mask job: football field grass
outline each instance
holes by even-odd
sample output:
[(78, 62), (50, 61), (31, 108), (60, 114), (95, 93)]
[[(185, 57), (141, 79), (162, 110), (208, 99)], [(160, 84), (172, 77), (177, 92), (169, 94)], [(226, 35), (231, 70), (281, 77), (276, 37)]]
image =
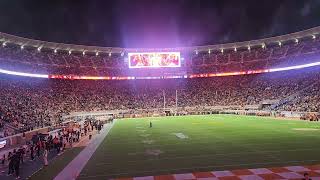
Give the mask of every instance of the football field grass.
[[(200, 171), (225, 170), (247, 168), (270, 167), (293, 165), (297, 165), (316, 164), (320, 162), (320, 126), (319, 122), (311, 122), (296, 120), (282, 120), (263, 117), (228, 115), (202, 115), (200, 116), (160, 117), (151, 118), (121, 119), (116, 121), (112, 129), (93, 155), (81, 173), (78, 179), (102, 179), (120, 177), (130, 177)], [(149, 128), (149, 121), (152, 121), (153, 127)]]

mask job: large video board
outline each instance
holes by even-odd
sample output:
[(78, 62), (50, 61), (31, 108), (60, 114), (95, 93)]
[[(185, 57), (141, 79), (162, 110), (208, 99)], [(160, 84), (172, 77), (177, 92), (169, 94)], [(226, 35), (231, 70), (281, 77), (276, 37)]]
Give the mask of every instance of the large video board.
[(181, 66), (180, 57), (180, 52), (146, 52), (142, 53), (128, 53), (129, 67), (130, 68), (164, 68), (171, 67), (169, 68), (175, 67), (179, 67)]

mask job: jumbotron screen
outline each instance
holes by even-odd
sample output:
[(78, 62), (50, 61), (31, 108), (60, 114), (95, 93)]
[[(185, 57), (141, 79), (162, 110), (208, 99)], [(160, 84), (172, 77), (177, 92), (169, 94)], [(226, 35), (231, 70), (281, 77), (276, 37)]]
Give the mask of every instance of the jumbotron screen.
[(179, 67), (181, 66), (180, 57), (180, 52), (149, 52), (145, 53), (128, 53), (129, 67), (130, 68), (158, 68), (175, 67)]

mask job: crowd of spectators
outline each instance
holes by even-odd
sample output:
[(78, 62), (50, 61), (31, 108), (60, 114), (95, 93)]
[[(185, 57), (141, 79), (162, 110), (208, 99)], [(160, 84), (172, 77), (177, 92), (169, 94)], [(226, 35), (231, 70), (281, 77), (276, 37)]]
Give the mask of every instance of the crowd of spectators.
[[(276, 100), (282, 99), (302, 90), (299, 99), (293, 102), (284, 105), (285, 110), (302, 111), (319, 111), (319, 84), (314, 84), (320, 77), (319, 68), (301, 70), (253, 75), (206, 78), (178, 79), (156, 80), (130, 80), (108, 81), (42, 79), (32, 78), (24, 78), (13, 76), (0, 76), (0, 83), (0, 122), (23, 131), (38, 127), (51, 126), (61, 122), (61, 117), (71, 112), (88, 111), (142, 109), (165, 108), (174, 108), (176, 105), (176, 93), (178, 107), (217, 106), (230, 106), (235, 105), (239, 106), (252, 105), (257, 105), (264, 100)], [(4, 132), (5, 136), (10, 135), (10, 132)], [(308, 90), (304, 88), (311, 86)]]
[(302, 92), (293, 100), (287, 103), (282, 106), (280, 106), (279, 110), (291, 111), (304, 112), (319, 112), (320, 108), (320, 85), (319, 81), (316, 80), (314, 84), (309, 87)]

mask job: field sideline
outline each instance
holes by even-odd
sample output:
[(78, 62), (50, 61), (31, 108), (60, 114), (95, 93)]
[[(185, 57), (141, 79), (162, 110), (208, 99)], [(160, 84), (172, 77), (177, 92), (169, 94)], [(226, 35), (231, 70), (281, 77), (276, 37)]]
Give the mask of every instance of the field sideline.
[[(153, 118), (125, 119), (118, 120), (107, 136), (89, 161), (77, 179), (95, 179), (121, 177), (130, 177), (166, 174), (185, 172), (219, 170), (225, 170), (247, 168), (269, 167), (293, 165), (298, 165), (315, 164), (320, 162), (319, 150), (320, 146), (320, 124), (317, 122), (309, 122), (297, 120), (282, 120), (269, 118), (250, 116), (224, 115), (202, 115), (198, 116), (163, 117)], [(149, 128), (149, 121), (153, 122), (153, 127)]]

